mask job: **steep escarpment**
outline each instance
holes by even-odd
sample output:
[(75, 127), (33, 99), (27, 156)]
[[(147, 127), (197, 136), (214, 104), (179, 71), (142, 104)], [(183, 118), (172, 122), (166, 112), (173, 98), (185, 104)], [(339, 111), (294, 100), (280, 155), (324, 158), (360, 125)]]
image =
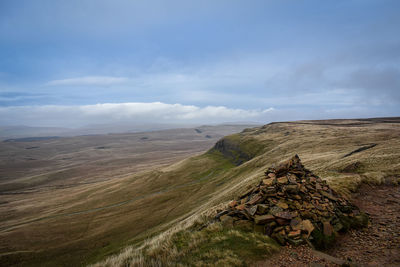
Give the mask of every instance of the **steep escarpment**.
[(254, 138), (248, 137), (242, 134), (235, 134), (223, 138), (219, 140), (209, 152), (210, 153), (217, 152), (221, 153), (224, 157), (228, 159), (234, 164), (238, 166), (260, 154), (263, 149), (262, 144)]

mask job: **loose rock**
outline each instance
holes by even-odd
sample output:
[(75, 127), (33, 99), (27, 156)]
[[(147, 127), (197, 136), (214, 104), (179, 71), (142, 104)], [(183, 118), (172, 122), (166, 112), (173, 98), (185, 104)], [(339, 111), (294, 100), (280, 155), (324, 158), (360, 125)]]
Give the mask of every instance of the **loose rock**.
[[(294, 157), (275, 168), (269, 168), (257, 186), (249, 190), (238, 199), (231, 202), (223, 216), (217, 217), (223, 224), (228, 226), (235, 225), (271, 236), (280, 244), (300, 245), (306, 241), (311, 241), (317, 246), (326, 247), (334, 238), (337, 232), (347, 230), (352, 227), (364, 227), (368, 222), (368, 217), (346, 199), (330, 188), (328, 184), (303, 166), (299, 158), (296, 154)], [(246, 220), (250, 223), (242, 222), (232, 223), (239, 220)], [(236, 219), (228, 220), (228, 216)], [(254, 224), (251, 228), (249, 223)]]

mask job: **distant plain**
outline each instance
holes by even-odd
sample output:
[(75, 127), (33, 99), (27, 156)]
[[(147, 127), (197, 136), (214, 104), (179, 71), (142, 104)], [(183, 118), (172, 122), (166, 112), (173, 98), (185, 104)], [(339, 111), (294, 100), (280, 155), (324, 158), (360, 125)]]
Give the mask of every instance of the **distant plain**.
[[(138, 188), (130, 193), (124, 192), (123, 181), (135, 174), (169, 165), (183, 159), (203, 152), (211, 147), (217, 140), (225, 135), (241, 131), (247, 125), (222, 125), (135, 133), (96, 135), (69, 137), (14, 138), (0, 142), (0, 238), (0, 263), (49, 264), (62, 261), (68, 258), (67, 263), (86, 262), (86, 257), (104, 246), (118, 247), (129, 238), (129, 230), (113, 236), (112, 232), (121, 221), (113, 222), (115, 214), (107, 214), (107, 207), (111, 208), (115, 204), (124, 206), (124, 201), (141, 197), (147, 189)], [(111, 199), (102, 198), (102, 189), (109, 193), (117, 192)], [(105, 207), (105, 212), (101, 213), (98, 207)], [(94, 222), (102, 216), (101, 222)], [(88, 213), (78, 213), (88, 209)], [(68, 251), (72, 255), (65, 255)], [(113, 244), (116, 239), (118, 244)]]

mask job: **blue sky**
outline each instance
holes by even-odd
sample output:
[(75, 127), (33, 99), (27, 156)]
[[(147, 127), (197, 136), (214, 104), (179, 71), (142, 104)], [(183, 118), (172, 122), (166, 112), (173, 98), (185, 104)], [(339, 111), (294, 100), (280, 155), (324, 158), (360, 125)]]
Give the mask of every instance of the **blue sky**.
[(300, 0), (264, 1), (159, 1), (83, 0), (15, 1), (1, 0), (0, 5), (0, 125), (64, 126), (75, 127), (91, 124), (120, 122), (209, 123), (240, 121), (266, 122), (284, 120), (392, 116), (400, 115), (400, 1), (370, 0), (305, 1)]

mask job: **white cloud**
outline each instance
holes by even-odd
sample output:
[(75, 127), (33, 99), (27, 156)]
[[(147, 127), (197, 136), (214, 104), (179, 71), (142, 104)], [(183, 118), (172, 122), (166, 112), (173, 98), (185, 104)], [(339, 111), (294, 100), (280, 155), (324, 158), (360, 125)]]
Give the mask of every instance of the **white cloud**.
[(128, 81), (129, 79), (125, 77), (121, 77), (101, 76), (86, 76), (84, 77), (71, 78), (67, 79), (53, 80), (46, 83), (46, 85), (53, 86), (74, 85), (72, 86), (79, 85), (90, 85), (107, 86), (111, 85), (124, 83)]
[(272, 107), (264, 110), (253, 110), (237, 109), (220, 106), (211, 106), (201, 107), (192, 105), (172, 104), (168, 104), (160, 102), (152, 102), (150, 103), (108, 103), (91, 105), (73, 106), (54, 105), (34, 106), (24, 106), (4, 107), (0, 108), (0, 125), (11, 125), (60, 126), (68, 127), (81, 126), (89, 124), (122, 123), (181, 123), (186, 124), (199, 123), (217, 123), (241, 121), (263, 121), (266, 115), (274, 110)]

